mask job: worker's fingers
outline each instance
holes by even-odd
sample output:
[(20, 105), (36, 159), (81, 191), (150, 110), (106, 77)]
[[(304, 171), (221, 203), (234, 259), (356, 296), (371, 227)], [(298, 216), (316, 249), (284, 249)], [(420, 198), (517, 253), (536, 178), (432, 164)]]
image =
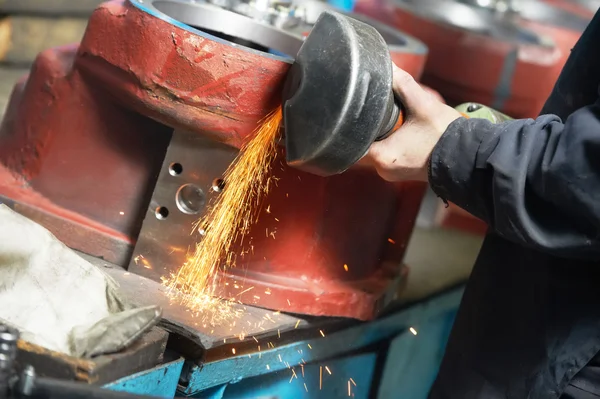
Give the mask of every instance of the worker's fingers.
[(418, 113), (432, 101), (432, 96), (423, 89), (414, 79), (411, 75), (394, 65), (393, 66), (393, 90), (407, 110), (412, 113)]

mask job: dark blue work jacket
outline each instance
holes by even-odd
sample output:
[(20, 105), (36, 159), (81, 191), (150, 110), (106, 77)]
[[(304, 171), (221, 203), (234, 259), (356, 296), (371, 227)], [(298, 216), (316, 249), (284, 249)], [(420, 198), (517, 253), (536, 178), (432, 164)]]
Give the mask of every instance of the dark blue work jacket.
[(431, 399), (512, 398), (585, 398), (600, 397), (600, 313), (600, 17), (597, 13), (571, 54), (540, 116), (535, 120), (517, 120), (495, 125), (483, 120), (461, 118), (450, 125), (435, 148), (430, 165), (430, 184), (439, 196), (460, 206), (488, 223), (490, 228), (467, 286), (438, 377), (431, 394)]

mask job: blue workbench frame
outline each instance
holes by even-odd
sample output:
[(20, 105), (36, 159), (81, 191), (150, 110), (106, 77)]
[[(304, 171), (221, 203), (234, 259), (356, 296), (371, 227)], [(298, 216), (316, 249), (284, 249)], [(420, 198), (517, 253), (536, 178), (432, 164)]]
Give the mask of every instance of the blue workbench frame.
[[(178, 359), (161, 365), (151, 370), (124, 378), (106, 386), (111, 389), (173, 399), (177, 387), (179, 396), (208, 399), (255, 399), (261, 397), (283, 399), (332, 399), (348, 397), (348, 383), (352, 377), (350, 396), (354, 398), (401, 399), (425, 399), (437, 373), (453, 321), (463, 293), (463, 287), (459, 287), (371, 322), (362, 324), (315, 339), (297, 342), (263, 351), (260, 355), (238, 356), (206, 364), (200, 367), (189, 364), (184, 368), (184, 359)], [(180, 385), (182, 370), (186, 370), (186, 387)], [(325, 365), (331, 370), (331, 375), (324, 369)], [(295, 371), (297, 379), (292, 372), (291, 367)]]

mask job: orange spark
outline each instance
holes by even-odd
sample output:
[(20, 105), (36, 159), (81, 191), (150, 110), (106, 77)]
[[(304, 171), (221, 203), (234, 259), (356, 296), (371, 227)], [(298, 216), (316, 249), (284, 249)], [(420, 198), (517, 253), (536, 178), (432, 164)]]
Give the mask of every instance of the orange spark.
[(253, 287), (255, 286), (251, 286), (251, 287), (243, 291), (236, 295), (240, 296), (245, 293), (255, 288)]
[(390, 244), (395, 244), (396, 243), (393, 239), (389, 238), (388, 237), (388, 242), (392, 243)]
[(328, 366), (325, 366), (326, 371), (331, 375), (332, 375), (332, 373), (329, 368)]
[(304, 387), (306, 391), (307, 393), (308, 391), (308, 389), (306, 383), (304, 383)]
[(351, 396), (351, 384), (349, 380), (347, 384), (348, 386), (348, 396)]
[(344, 264), (344, 269), (347, 273), (349, 270), (348, 265), (346, 264)]
[(356, 386), (356, 385), (355, 381), (351, 378), (349, 379), (351, 383), (355, 386)]
[(235, 356), (236, 352), (235, 348), (232, 348), (232, 352)]
[(294, 328), (296, 328), (294, 329), (298, 328), (299, 325), (301, 321), (299, 320), (298, 320)]
[(320, 375), (319, 388), (321, 391), (322, 387), (322, 374), (323, 368), (324, 367), (320, 366)]
[(324, 337), (325, 337), (325, 335), (323, 331), (324, 330), (320, 330), (320, 334)]

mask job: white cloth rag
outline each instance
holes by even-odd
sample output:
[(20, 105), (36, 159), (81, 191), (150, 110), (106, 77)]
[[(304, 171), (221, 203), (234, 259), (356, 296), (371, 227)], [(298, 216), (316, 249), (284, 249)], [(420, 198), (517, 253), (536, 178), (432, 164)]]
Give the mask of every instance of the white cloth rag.
[(59, 241), (46, 229), (0, 203), (0, 323), (11, 325), (20, 331), (22, 339), (51, 350), (78, 357), (88, 357), (120, 351), (160, 321), (161, 309), (156, 306), (137, 308), (128, 307), (119, 296), (116, 282), (98, 268), (83, 259)]

